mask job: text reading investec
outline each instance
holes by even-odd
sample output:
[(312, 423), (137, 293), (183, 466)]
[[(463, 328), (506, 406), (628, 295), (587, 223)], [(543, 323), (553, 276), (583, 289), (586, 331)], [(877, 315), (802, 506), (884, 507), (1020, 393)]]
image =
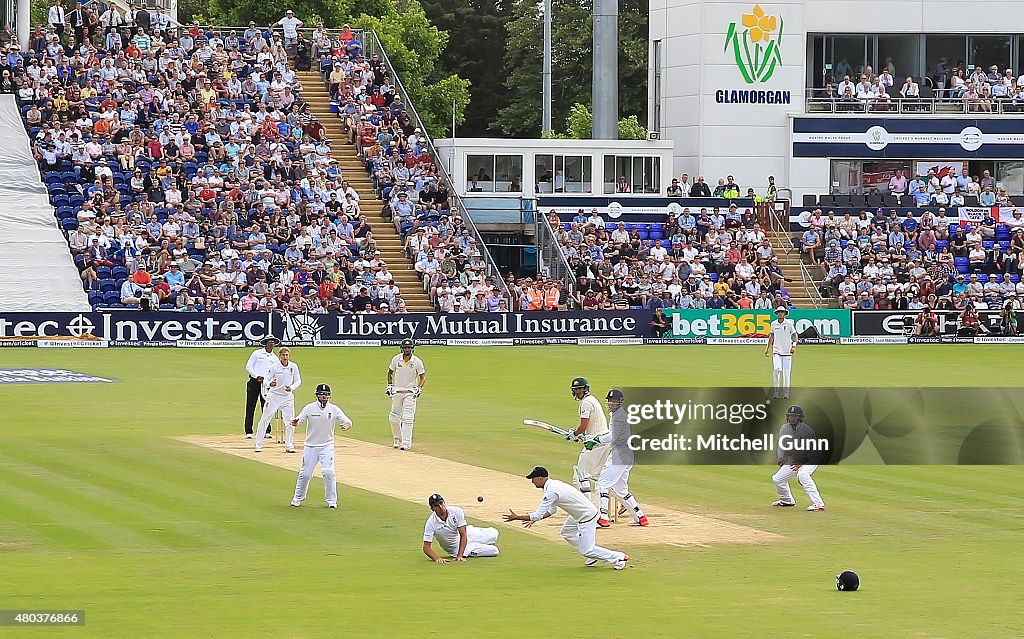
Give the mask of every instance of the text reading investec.
[(634, 427), (645, 422), (671, 423), (678, 427), (685, 423), (706, 425), (723, 424), (722, 432), (708, 432), (692, 434), (677, 432), (654, 437), (637, 434), (631, 435), (626, 444), (633, 451), (729, 452), (802, 451), (829, 451), (829, 442), (826, 438), (797, 439), (787, 435), (777, 436), (772, 431), (756, 436), (732, 432), (725, 424), (735, 426), (756, 421), (763, 422), (768, 418), (768, 405), (764, 403), (751, 404), (743, 403), (701, 403), (689, 401), (680, 403), (669, 400), (657, 400), (652, 403), (627, 405), (627, 422)]

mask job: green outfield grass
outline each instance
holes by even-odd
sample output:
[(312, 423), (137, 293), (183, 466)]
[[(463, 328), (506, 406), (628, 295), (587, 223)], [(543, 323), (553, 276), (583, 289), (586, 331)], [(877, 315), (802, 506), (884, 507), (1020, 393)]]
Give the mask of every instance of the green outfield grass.
[[(1023, 568), (1024, 499), (1021, 467), (829, 466), (815, 475), (829, 508), (824, 514), (767, 507), (774, 498), (769, 467), (636, 467), (631, 478), (633, 493), (645, 500), (782, 534), (786, 540), (762, 546), (637, 547), (630, 570), (586, 569), (573, 549), (503, 526), (500, 558), (437, 567), (422, 557), (419, 540), (428, 507), (343, 487), (339, 511), (320, 508), (318, 478), (305, 508), (287, 508), (296, 473), (174, 441), (174, 435), (240, 433), (246, 349), (78, 350), (4, 349), (3, 367), (63, 368), (117, 379), (116, 384), (0, 386), (4, 414), (0, 462), (0, 609), (76, 608), (88, 611), (85, 628), (0, 628), (0, 637), (380, 637), (808, 637), (995, 638), (1021, 636), (1019, 576)], [(523, 416), (567, 424), (577, 419), (568, 381), (583, 373), (601, 396), (611, 386), (762, 385), (771, 379), (760, 347), (649, 347), (418, 348), (430, 376), (417, 418), (416, 451), (517, 474), (542, 463), (564, 477), (578, 449), (520, 425)], [(1005, 346), (803, 347), (793, 368), (796, 385), (900, 386), (1021, 385), (1020, 349)], [(347, 436), (389, 443), (384, 374), (393, 349), (295, 349), (304, 380), (298, 401), (309, 401), (316, 382), (327, 381), (356, 426)], [(862, 575), (858, 593), (836, 593), (833, 575), (848, 567)], [(540, 496), (524, 478), (519, 508), (533, 508)], [(339, 476), (345, 477), (345, 458), (338, 458)]]

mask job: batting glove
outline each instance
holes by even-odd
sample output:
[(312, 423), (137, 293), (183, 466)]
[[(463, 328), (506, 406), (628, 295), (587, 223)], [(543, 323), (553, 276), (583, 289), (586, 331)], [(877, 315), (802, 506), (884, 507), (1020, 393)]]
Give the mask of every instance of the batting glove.
[(421, 394), (423, 389), (419, 387), (415, 387), (412, 391), (413, 396), (414, 398), (418, 398)]
[(585, 449), (589, 451), (592, 450), (601, 443), (599, 437), (592, 437), (594, 438), (587, 439), (583, 441), (583, 446), (584, 444)]
[(386, 388), (385, 393), (387, 396), (393, 396), (395, 391), (394, 390), (394, 386), (390, 384), (388, 384)]
[(574, 431), (569, 431), (565, 436), (566, 441), (571, 441), (569, 442), (577, 441), (578, 437)]

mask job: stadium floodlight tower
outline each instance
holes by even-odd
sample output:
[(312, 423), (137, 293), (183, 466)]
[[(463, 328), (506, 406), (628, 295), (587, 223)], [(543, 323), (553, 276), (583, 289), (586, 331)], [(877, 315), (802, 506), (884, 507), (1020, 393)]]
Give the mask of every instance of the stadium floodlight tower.
[(618, 138), (618, 72), (617, 67), (618, 45), (618, 0), (594, 0), (593, 11), (593, 68), (592, 85), (593, 123), (592, 138), (597, 139), (613, 140)]

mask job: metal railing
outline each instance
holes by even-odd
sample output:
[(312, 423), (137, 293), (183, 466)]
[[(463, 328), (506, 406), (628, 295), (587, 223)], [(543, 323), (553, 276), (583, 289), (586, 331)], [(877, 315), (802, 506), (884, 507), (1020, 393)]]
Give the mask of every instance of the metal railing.
[(496, 284), (509, 302), (509, 308), (512, 308), (515, 302), (497, 264), (484, 241), (482, 236), (469, 214), (464, 202), (458, 194), (454, 183), (448, 174), (426, 126), (418, 114), (402, 82), (375, 32), (369, 30), (363, 40), (364, 51), (370, 54), (377, 54), (389, 72), (389, 76), (402, 100), (413, 123), (421, 129), (426, 141), (427, 148), (434, 159), (441, 180), (448, 184), (451, 197), (459, 214), (479, 248), (487, 276), (493, 277)]
[(818, 285), (802, 259), (798, 261), (803, 288), (817, 308), (821, 308), (824, 302), (819, 290)]
[(568, 300), (576, 290), (577, 279), (565, 256), (557, 239), (556, 232), (547, 217), (538, 213), (536, 220), (535, 240), (537, 247), (537, 265), (538, 273), (546, 273), (551, 278), (562, 283)]
[(863, 98), (844, 99), (839, 97), (824, 97), (825, 90), (820, 88), (806, 88), (805, 93), (805, 112), (811, 113), (860, 114), (864, 113), (892, 115), (897, 114), (918, 115), (939, 114), (944, 115), (959, 114), (982, 115), (998, 114), (1007, 115), (1024, 115), (1024, 100), (1007, 97), (989, 97), (982, 99), (968, 101), (962, 97), (954, 97), (948, 93), (939, 96), (933, 95), (904, 98), (897, 93), (890, 95), (888, 101), (880, 102), (874, 98), (867, 99)]

